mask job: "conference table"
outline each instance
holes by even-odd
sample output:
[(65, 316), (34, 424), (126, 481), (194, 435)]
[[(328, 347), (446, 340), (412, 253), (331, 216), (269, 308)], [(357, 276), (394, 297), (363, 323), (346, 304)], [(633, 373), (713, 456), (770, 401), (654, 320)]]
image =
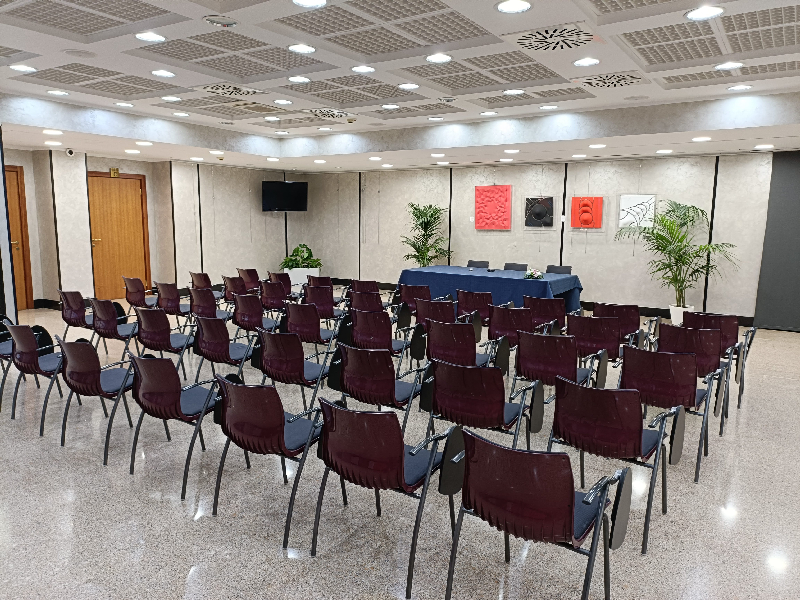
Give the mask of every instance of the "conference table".
[(525, 271), (488, 270), (484, 269), (442, 265), (402, 270), (398, 284), (429, 286), (432, 298), (450, 295), (457, 300), (457, 290), (476, 292), (491, 292), (494, 305), (504, 304), (512, 300), (516, 307), (523, 307), (523, 295), (542, 298), (564, 298), (567, 312), (579, 310), (582, 287), (578, 275), (545, 274), (543, 279), (524, 279)]

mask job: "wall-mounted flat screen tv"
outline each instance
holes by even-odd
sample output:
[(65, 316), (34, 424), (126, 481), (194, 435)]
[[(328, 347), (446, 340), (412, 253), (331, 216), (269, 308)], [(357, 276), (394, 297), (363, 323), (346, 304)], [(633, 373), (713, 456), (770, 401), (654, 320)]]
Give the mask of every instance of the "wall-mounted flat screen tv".
[(308, 199), (308, 182), (262, 181), (262, 210), (276, 212), (303, 211), (307, 211)]

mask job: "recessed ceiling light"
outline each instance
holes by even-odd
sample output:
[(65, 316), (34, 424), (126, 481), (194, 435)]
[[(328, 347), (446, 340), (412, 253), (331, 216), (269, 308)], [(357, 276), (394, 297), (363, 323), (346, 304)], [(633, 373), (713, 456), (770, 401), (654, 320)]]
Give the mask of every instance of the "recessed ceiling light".
[(208, 152), (213, 155), (223, 155), (225, 151), (211, 150)]
[(264, 120), (275, 122), (273, 121), (278, 121), (282, 120), (278, 117), (276, 116), (268, 116), (263, 118), (266, 119)]
[(729, 92), (730, 91), (738, 92), (739, 91), (744, 91), (752, 89), (752, 85), (741, 84), (739, 85), (735, 85), (727, 88)]
[(291, 105), (292, 103), (293, 102), (287, 99), (277, 99), (273, 101), (275, 102), (273, 103), (280, 105)]
[(432, 156), (430, 157), (439, 158), (443, 157), (446, 155), (443, 153), (434, 153), (430, 155)]
[(272, 157), (268, 157), (267, 160), (267, 161), (272, 162), (278, 162), (279, 160), (279, 158)]
[(287, 131), (276, 131), (275, 133), (278, 135), (287, 135), (290, 133)]
[(136, 34), (135, 37), (141, 41), (150, 42), (163, 42), (167, 38), (151, 31)]
[(401, 108), (396, 104), (385, 104), (381, 106), (383, 107), (381, 108), (388, 110), (393, 110)]
[(188, 117), (189, 115), (189, 113), (183, 112), (174, 112), (173, 114), (174, 116), (183, 117)]
[(754, 149), (759, 150), (766, 150), (773, 149), (775, 145), (769, 144), (759, 144), (754, 147)]
[(352, 71), (358, 73), (371, 73), (375, 71), (376, 70), (372, 67), (365, 65), (361, 65), (350, 68)]
[(332, 131), (332, 128), (330, 127), (319, 127), (318, 130), (321, 131)]
[(711, 141), (712, 137), (702, 136), (698, 137), (692, 138), (693, 143), (694, 142), (706, 142)]
[(517, 149), (507, 149), (503, 151), (508, 154), (514, 154), (519, 153), (519, 150)]
[(505, 95), (521, 95), (525, 93), (525, 91), (521, 89), (511, 89), (507, 90), (504, 90), (503, 93)]
[(437, 161), (436, 165), (442, 165), (442, 166), (451, 164), (447, 161)]
[(59, 135), (63, 135), (63, 132), (59, 130), (47, 129), (46, 129), (41, 132), (45, 135), (53, 135), (57, 136)]
[(715, 18), (724, 13), (724, 9), (720, 7), (710, 6), (703, 6), (685, 13), (686, 18), (693, 21), (703, 21)]
[(580, 67), (588, 67), (596, 65), (601, 62), (597, 59), (589, 57), (585, 57), (587, 58), (580, 59), (573, 62), (574, 65)]
[(394, 166), (391, 164), (383, 164), (382, 167), (385, 168), (390, 168)]
[(314, 163), (319, 164), (325, 164), (326, 162), (327, 161), (320, 159), (316, 159), (318, 160), (314, 160)]
[(293, 52), (303, 54), (308, 54), (313, 53), (317, 50), (315, 48), (309, 45), (303, 44), (296, 44), (288, 46), (288, 50)]
[(498, 113), (494, 111), (485, 111), (480, 113), (481, 116), (496, 116)]
[(141, 146), (152, 146), (153, 144), (152, 142), (146, 141), (138, 141), (134, 144)]
[(557, 110), (558, 108), (558, 106), (554, 105), (544, 105), (539, 107), (540, 110), (550, 111), (553, 110)]
[(444, 119), (444, 117), (428, 117), (428, 120), (431, 121), (443, 121)]
[(606, 145), (604, 144), (593, 144), (589, 145), (589, 148), (596, 149), (601, 149), (606, 147)]
[(294, 4), (304, 8), (319, 8), (324, 6), (327, 4), (327, 0), (293, 0)]
[(369, 160), (372, 161), (380, 161), (381, 159), (381, 157), (373, 156), (374, 157), (369, 157)]
[(426, 61), (439, 64), (450, 62), (452, 59), (452, 57), (446, 54), (442, 53), (436, 53), (426, 57)]
[(204, 158), (200, 157), (190, 157), (190, 160), (195, 161), (201, 162), (204, 161)]
[(171, 78), (175, 76), (175, 74), (167, 70), (161, 69), (160, 70), (156, 70), (152, 71), (152, 75), (164, 78)]
[(129, 108), (134, 106), (133, 104), (125, 102), (118, 102), (114, 104), (117, 106)]
[(418, 84), (412, 83), (404, 83), (399, 85), (398, 84), (398, 88), (404, 90), (408, 90), (406, 91), (418, 89), (420, 87)]
[(11, 69), (19, 72), (28, 73), (36, 72), (38, 70), (34, 68), (26, 65), (11, 65), (10, 67)]
[(531, 8), (531, 4), (525, 0), (505, 0), (496, 6), (497, 10), (503, 13), (510, 14), (525, 12)]
[(218, 27), (227, 28), (235, 27), (238, 23), (237, 21), (231, 18), (227, 17), (223, 15), (210, 15), (203, 18), (208, 23)]
[(48, 140), (44, 142), (45, 145), (54, 146), (58, 146), (62, 145), (62, 142), (52, 140)]
[(576, 154), (571, 156), (573, 157), (571, 158), (586, 158), (587, 155), (583, 154)]
[(308, 83), (311, 81), (309, 78), (302, 76), (293, 76), (288, 78), (289, 81), (293, 83), (303, 84), (304, 83)]
[(167, 102), (177, 102), (181, 101), (181, 98), (176, 96), (163, 96), (165, 97), (161, 97), (161, 99)]
[(60, 90), (49, 90), (48, 93), (49, 94), (56, 96), (68, 96), (69, 94), (68, 92)]
[(127, 149), (126, 148), (125, 153), (130, 154), (139, 154), (140, 152), (140, 150), (132, 149)]
[(743, 63), (735, 61), (729, 61), (724, 63), (719, 64), (714, 67), (715, 70), (731, 70), (738, 69), (744, 66)]
[(513, 162), (514, 159), (508, 158), (504, 158), (500, 159), (500, 162)]
[(655, 151), (658, 154), (669, 154), (673, 153), (673, 150), (669, 149), (663, 149)]

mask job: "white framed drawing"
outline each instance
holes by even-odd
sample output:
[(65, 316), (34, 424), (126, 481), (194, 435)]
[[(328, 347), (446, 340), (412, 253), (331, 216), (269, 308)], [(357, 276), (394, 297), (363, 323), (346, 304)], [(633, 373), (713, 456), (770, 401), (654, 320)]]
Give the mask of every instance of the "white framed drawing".
[(656, 195), (652, 194), (622, 194), (620, 197), (620, 204), (619, 227), (649, 227), (653, 225), (655, 213), (656, 199)]

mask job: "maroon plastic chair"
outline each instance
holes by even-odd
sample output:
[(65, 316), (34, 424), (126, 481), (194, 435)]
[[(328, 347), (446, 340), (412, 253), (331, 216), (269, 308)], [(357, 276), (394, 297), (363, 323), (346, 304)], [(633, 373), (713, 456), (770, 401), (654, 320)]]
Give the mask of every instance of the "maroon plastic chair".
[(416, 313), (417, 309), (417, 300), (420, 299), (429, 301), (432, 299), (429, 286), (425, 285), (408, 285), (402, 284), (399, 286), (400, 292), (400, 301), (404, 303), (408, 306), (412, 313)]
[[(420, 500), (413, 533), (407, 578), (406, 597), (411, 597), (416, 549), (420, 525), (432, 473), (436, 472), (442, 465), (442, 454), (437, 452), (438, 443), (446, 434), (429, 438), (415, 448), (405, 445), (396, 414), (391, 412), (372, 412), (350, 411), (321, 398), (321, 407), (324, 423), (320, 444), (320, 455), (326, 466), (322, 480), (319, 493), (312, 539), (311, 556), (316, 556), (319, 524), (326, 483), (331, 469), (344, 480), (362, 487), (375, 490), (378, 517), (380, 513), (380, 490), (394, 490)], [(425, 448), (432, 443), (430, 452)], [(422, 487), (421, 493), (415, 493)]]
[(304, 343), (325, 344), (330, 345), (335, 337), (334, 331), (320, 327), (321, 320), (317, 307), (313, 304), (287, 304), (287, 332), (297, 334)]
[[(61, 446), (65, 446), (65, 437), (68, 414), (73, 394), (85, 397), (99, 397), (104, 414), (109, 420), (105, 439), (103, 464), (107, 466), (110, 439), (114, 418), (121, 398), (122, 399), (130, 429), (134, 427), (125, 395), (133, 387), (133, 377), (129, 359), (101, 366), (96, 349), (89, 343), (81, 342), (66, 342), (56, 337), (63, 354), (63, 378), (70, 391), (65, 404), (61, 435)], [(44, 424), (47, 402), (43, 407), (40, 428), (40, 436), (43, 435)], [(106, 399), (114, 401), (110, 417), (105, 404)]]
[(235, 295), (234, 298), (235, 309), (233, 315), (233, 323), (237, 326), (237, 330), (233, 340), (237, 340), (239, 328), (251, 334), (260, 328), (270, 331), (277, 327), (278, 322), (263, 315), (263, 309), (259, 296), (249, 295)]
[(531, 333), (534, 332), (533, 314), (531, 310), (527, 308), (512, 308), (505, 306), (492, 306), (489, 328), (489, 339), (497, 340), (504, 336), (512, 348), (518, 346), (518, 331), (522, 331)]
[(297, 334), (274, 333), (259, 329), (260, 357), (259, 368), (263, 374), (261, 384), (263, 385), (267, 377), (271, 378), (273, 385), (276, 381), (286, 384), (300, 386), (305, 411), (308, 409), (305, 394), (305, 388), (313, 388), (311, 403), (312, 409), (321, 382), (328, 376), (329, 369), (328, 364), (329, 353), (326, 353), (322, 364), (309, 361), (304, 356), (301, 339)]
[(275, 312), (282, 312), (285, 310), (286, 300), (285, 290), (282, 284), (278, 282), (262, 281), (261, 284), (260, 298), (262, 306), (266, 311)]
[(191, 329), (189, 334), (179, 333), (172, 333), (179, 328), (171, 329), (167, 315), (160, 309), (143, 309), (135, 308), (138, 322), (137, 335), (136, 339), (143, 348), (160, 353), (167, 352), (178, 355), (177, 369), (183, 367), (184, 379), (186, 379), (186, 374), (184, 362), (185, 351), (192, 346), (194, 339)]
[(473, 292), (461, 290), (457, 290), (457, 313), (459, 317), (472, 314), (477, 311), (480, 316), (483, 325), (488, 325), (490, 321), (491, 311), (493, 303), (491, 292)]
[(248, 291), (244, 281), (241, 277), (232, 277), (222, 276), (224, 285), (223, 297), (226, 302), (231, 305), (234, 303), (234, 295), (244, 295), (248, 294)]
[(92, 341), (94, 336), (93, 325), (94, 314), (86, 314), (86, 307), (84, 299), (81, 293), (76, 291), (66, 291), (58, 290), (61, 300), (62, 318), (66, 324), (66, 328), (63, 337), (65, 338), (70, 327), (76, 327), (84, 329), (92, 330)]
[(304, 293), (303, 304), (312, 304), (316, 306), (320, 318), (327, 320), (341, 318), (344, 312), (334, 307), (336, 303), (333, 294), (333, 287), (321, 287), (308, 285), (304, 287)]
[(543, 325), (557, 321), (555, 326), (559, 329), (563, 329), (566, 324), (566, 315), (565, 300), (562, 298), (542, 298), (527, 296), (523, 296), (523, 307), (531, 309), (534, 327), (537, 328)]
[[(523, 451), (506, 448), (479, 437), (471, 432), (464, 431), (465, 452), (461, 460), (465, 463), (461, 506), (454, 534), (448, 573), (446, 600), (451, 598), (457, 553), (464, 515), (476, 516), (505, 534), (505, 562), (510, 562), (510, 535), (529, 541), (557, 544), (588, 558), (581, 599), (588, 600), (595, 560), (599, 549), (601, 523), (603, 531), (605, 599), (610, 600), (610, 572), (609, 549), (618, 549), (623, 543), (628, 521), (632, 485), (629, 469), (620, 470), (610, 477), (603, 477), (585, 494), (575, 490), (570, 460), (566, 454)], [(617, 484), (610, 536), (606, 511), (609, 486)], [(590, 550), (580, 547), (592, 533)]]
[(8, 374), (13, 363), (13, 340), (8, 330), (5, 322), (0, 322), (0, 365), (3, 375), (0, 384), (0, 407), (2, 404), (2, 397)]
[(213, 290), (211, 281), (209, 275), (205, 273), (194, 273), (190, 272), (192, 283), (192, 289), (201, 290), (211, 290), (216, 300), (220, 300), (223, 296), (223, 293), (219, 291)]
[(157, 306), (169, 315), (176, 316), (176, 322), (179, 317), (185, 317), (184, 327), (188, 323), (191, 312), (191, 307), (189, 303), (181, 303), (181, 296), (175, 283), (160, 283), (156, 282), (155, 285), (158, 291), (158, 299)]
[(617, 360), (620, 356), (620, 323), (617, 317), (586, 317), (575, 315), (569, 315), (567, 328), (568, 334), (576, 338), (579, 357), (583, 359), (604, 351), (606, 356), (610, 359)]
[[(197, 383), (204, 360), (209, 360), (213, 374), (214, 372), (214, 364), (227, 364), (238, 368), (236, 375), (242, 380), (244, 363), (252, 356), (252, 347), (255, 340), (249, 340), (248, 345), (236, 342), (230, 342), (226, 322), (221, 319), (210, 319), (200, 317), (196, 319), (197, 329), (193, 345), (194, 354), (201, 357), (195, 380)], [(258, 303), (258, 298), (254, 298)]]
[(209, 288), (192, 288), (189, 290), (190, 298), (190, 308), (191, 312), (195, 317), (214, 318), (222, 319), (226, 321), (232, 317), (229, 311), (219, 310), (217, 303), (217, 298), (214, 291)]
[(217, 516), (220, 485), (227, 454), (231, 442), (243, 450), (249, 468), (249, 453), (280, 456), (284, 482), (288, 484), (286, 458), (299, 463), (295, 477), (287, 518), (287, 526), (290, 521), (298, 485), (310, 447), (317, 442), (321, 432), (321, 425), (285, 411), (275, 386), (250, 386), (237, 384), (217, 375), (216, 379), (220, 390), (220, 405), (215, 413), (226, 440), (218, 468), (212, 514)]
[(391, 319), (386, 312), (361, 311), (353, 309), (349, 313), (352, 319), (352, 339), (354, 347), (365, 349), (385, 349), (390, 351), (394, 357), (402, 354), (409, 344), (408, 340), (393, 339)]
[(248, 292), (249, 293), (257, 293), (260, 289), (260, 279), (256, 269), (245, 269), (237, 268), (238, 275), (243, 281)]
[(619, 319), (620, 339), (620, 344), (624, 344), (638, 339), (641, 326), (641, 319), (638, 305), (624, 305), (600, 303), (595, 303), (593, 313), (593, 317), (614, 317)]
[[(136, 452), (140, 431), (145, 414), (163, 421), (169, 442), (170, 438), (167, 421), (172, 420), (187, 424), (194, 425), (194, 431), (190, 442), (184, 469), (181, 500), (185, 499), (190, 464), (194, 446), (199, 435), (202, 452), (206, 450), (201, 427), (204, 416), (214, 410), (217, 395), (215, 389), (217, 384), (214, 379), (181, 387), (179, 373), (171, 360), (159, 358), (131, 357), (134, 373), (132, 396), (142, 410), (136, 426), (131, 452), (130, 475), (134, 474)], [(211, 384), (208, 388), (203, 386)]]
[(130, 314), (132, 308), (151, 308), (156, 306), (158, 302), (158, 297), (153, 295), (146, 295), (145, 287), (140, 278), (133, 278), (123, 277), (126, 291), (126, 299), (129, 304), (128, 314)]
[[(456, 323), (455, 307), (455, 303), (447, 300), (442, 300), (432, 301), (419, 298), (416, 302), (416, 323), (421, 324), (427, 333), (426, 322), (429, 320), (444, 323)], [(473, 331), (473, 341), (474, 339), (474, 329)]]
[[(53, 384), (57, 383), (59, 394), (63, 396), (57, 376), (62, 370), (62, 354), (52, 352), (56, 345), (39, 346), (33, 329), (26, 325), (13, 325), (8, 322), (7, 327), (12, 339), (12, 360), (13, 364), (19, 372), (13, 396), (11, 419), (15, 419), (15, 412), (19, 388), (22, 380), (27, 375), (33, 375), (38, 388), (38, 375), (51, 379), (47, 390), (44, 401), (44, 406), (46, 406)], [(49, 354), (40, 354), (45, 350), (51, 350)]]
[(427, 333), (427, 342), (426, 353), (428, 360), (436, 360), (456, 365), (485, 367), (489, 362), (490, 358), (489, 354), (477, 353), (476, 348), (474, 329), (472, 325), (467, 323), (445, 323), (430, 320), (426, 322)]
[(291, 276), (287, 273), (281, 273), (269, 272), (269, 279), (271, 283), (279, 283), (284, 287), (285, 300), (295, 301), (299, 300), (300, 294), (292, 292)]
[(651, 473), (641, 553), (646, 555), (654, 494), (660, 464), (662, 468), (662, 513), (667, 514), (667, 495), (666, 464), (661, 454), (667, 450), (664, 444), (667, 418), (683, 410), (679, 407), (658, 415), (644, 430), (642, 420), (642, 406), (639, 392), (635, 389), (624, 389), (610, 390), (583, 387), (559, 377), (556, 382), (556, 403), (554, 420), (548, 444), (549, 453), (554, 443), (571, 446), (580, 451), (580, 466), (581, 488), (585, 487), (584, 478), (584, 456), (587, 452), (604, 458), (617, 459), (650, 469)]
[[(577, 344), (574, 336), (555, 336), (520, 332), (515, 361), (514, 390), (517, 380), (540, 381), (545, 385), (555, 386), (557, 377), (561, 377), (582, 385), (588, 385), (592, 369), (578, 368), (578, 355)], [(555, 397), (551, 397), (544, 402), (549, 403)]]
[(94, 332), (98, 334), (98, 340), (94, 347), (96, 348), (101, 338), (105, 340), (109, 339), (113, 340), (122, 341), (125, 345), (121, 358), (123, 361), (128, 350), (131, 340), (134, 339), (137, 332), (138, 323), (127, 323), (127, 317), (120, 317), (113, 302), (106, 300), (100, 300), (95, 298), (90, 300), (93, 308), (94, 316), (93, 324)]
[(658, 352), (683, 353), (689, 353), (694, 354), (696, 358), (697, 372), (696, 377), (701, 379), (721, 369), (721, 361), (719, 353), (721, 334), (719, 329), (700, 329), (662, 324), (659, 331), (658, 346)]
[[(328, 287), (333, 288), (332, 278), (327, 276), (316, 276), (308, 275), (307, 278), (308, 282), (308, 286), (317, 287)], [(334, 303), (338, 305), (342, 300), (342, 298), (334, 296)]]
[(350, 281), (350, 288), (353, 292), (362, 293), (379, 293), (379, 287), (377, 281), (365, 280), (354, 280), (356, 279)]
[(365, 312), (384, 312), (383, 300), (378, 292), (350, 292), (350, 309), (353, 310)]

